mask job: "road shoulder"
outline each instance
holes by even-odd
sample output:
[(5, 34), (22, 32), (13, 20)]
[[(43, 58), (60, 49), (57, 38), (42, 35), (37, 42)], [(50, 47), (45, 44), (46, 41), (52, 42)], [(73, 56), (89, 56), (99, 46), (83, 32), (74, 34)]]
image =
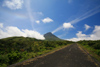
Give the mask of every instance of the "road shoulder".
[(100, 67), (100, 62), (93, 57), (89, 52), (88, 50), (87, 50), (82, 46), (78, 44), (77, 44), (80, 50), (84, 52), (86, 54), (87, 54), (89, 59), (93, 62), (94, 62), (97, 67)]

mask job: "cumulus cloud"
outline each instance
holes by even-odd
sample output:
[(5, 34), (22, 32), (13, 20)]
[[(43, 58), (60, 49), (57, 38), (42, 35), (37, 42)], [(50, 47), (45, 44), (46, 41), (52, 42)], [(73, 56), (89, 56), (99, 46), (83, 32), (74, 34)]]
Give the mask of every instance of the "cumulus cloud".
[(3, 6), (5, 6), (9, 8), (14, 10), (17, 9), (21, 9), (22, 8), (23, 0), (6, 0), (3, 2)]
[[(65, 29), (74, 28), (72, 24), (70, 23), (62, 23), (64, 24), (53, 31), (51, 32), (54, 33), (64, 28)], [(64, 35), (65, 35), (65, 34), (64, 33)]]
[(100, 26), (97, 26), (96, 24), (94, 31), (93, 29), (93, 34), (91, 34), (91, 37), (95, 39), (96, 40), (100, 39)]
[(0, 28), (3, 28), (3, 23), (0, 23)]
[(85, 24), (84, 27), (85, 25), (85, 30), (87, 30), (91, 28), (89, 25)]
[(76, 41), (74, 42), (81, 40), (89, 40), (86, 38), (90, 37), (87, 35), (82, 33), (82, 31), (78, 31), (78, 33), (76, 33), (77, 38), (66, 39), (70, 41)]
[(83, 34), (82, 31), (78, 31), (78, 33), (76, 33), (77, 38), (66, 39), (72, 41), (87, 40), (100, 40), (100, 26), (95, 26), (95, 28), (91, 34), (89, 35)]
[(78, 33), (76, 34), (78, 38), (82, 38), (88, 36), (86, 34), (82, 34), (82, 31), (78, 31)]
[(81, 40), (88, 40), (88, 35), (82, 33), (82, 31), (78, 31), (78, 33), (76, 33), (77, 38), (66, 39), (70, 41), (76, 41), (74, 42)]
[(28, 37), (32, 37), (38, 39), (44, 39), (43, 34), (42, 36), (39, 32), (31, 30), (25, 29), (26, 30), (22, 30), (27, 36)]
[(39, 32), (31, 30), (25, 29), (20, 30), (19, 28), (12, 26), (8, 26), (2, 29), (0, 29), (0, 39), (8, 37), (17, 36), (29, 37), (39, 39), (43, 39), (41, 40), (45, 39), (44, 36), (39, 33)]
[(63, 23), (63, 27), (69, 29), (70, 28), (74, 28), (72, 24), (70, 23)]
[(47, 23), (53, 22), (53, 20), (51, 18), (47, 17), (48, 18), (44, 18), (42, 21), (42, 22)]
[(94, 33), (100, 31), (100, 26), (98, 26), (96, 25), (94, 30), (93, 31)]
[(38, 24), (41, 22), (38, 20), (35, 22)]

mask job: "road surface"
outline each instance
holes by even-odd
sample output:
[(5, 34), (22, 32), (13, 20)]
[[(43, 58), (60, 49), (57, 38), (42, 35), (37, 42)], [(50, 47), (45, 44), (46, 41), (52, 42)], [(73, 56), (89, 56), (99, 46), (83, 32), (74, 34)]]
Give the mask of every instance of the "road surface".
[(47, 56), (40, 58), (36, 59), (38, 60), (33, 61), (30, 63), (26, 65), (20, 65), (15, 67), (97, 67), (93, 61), (93, 60), (89, 58), (89, 56), (80, 49), (77, 44), (73, 44), (65, 48), (55, 52), (55, 53), (47, 55)]

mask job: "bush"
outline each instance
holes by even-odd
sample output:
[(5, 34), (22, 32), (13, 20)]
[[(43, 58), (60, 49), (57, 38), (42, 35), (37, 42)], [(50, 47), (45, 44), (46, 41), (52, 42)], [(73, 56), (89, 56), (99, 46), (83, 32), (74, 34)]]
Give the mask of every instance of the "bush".
[(100, 56), (100, 50), (95, 50), (95, 53)]
[(5, 64), (0, 64), (0, 67), (7, 67), (7, 65)]
[(0, 55), (0, 65), (3, 64), (7, 64), (8, 66), (9, 61), (10, 61), (7, 55)]
[(100, 49), (100, 44), (98, 43), (97, 43), (91, 47), (95, 48), (93, 49)]
[(13, 52), (12, 50), (12, 52), (8, 54), (9, 61), (9, 65), (10, 64), (16, 63), (21, 57), (21, 54), (17, 52)]
[(96, 44), (93, 42), (89, 42), (88, 45), (91, 46), (92, 46)]

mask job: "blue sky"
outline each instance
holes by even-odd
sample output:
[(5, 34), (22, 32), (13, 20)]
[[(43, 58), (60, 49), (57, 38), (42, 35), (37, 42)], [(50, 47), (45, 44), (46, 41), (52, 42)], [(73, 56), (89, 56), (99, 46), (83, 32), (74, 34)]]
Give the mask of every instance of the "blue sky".
[(43, 34), (48, 33), (46, 32), (51, 32), (57, 36), (62, 39), (75, 41), (84, 40), (99, 40), (100, 38), (100, 18), (100, 0), (1, 0), (0, 3), (0, 38), (4, 38), (14, 36), (18, 36), (31, 37), (39, 39), (44, 39)]

